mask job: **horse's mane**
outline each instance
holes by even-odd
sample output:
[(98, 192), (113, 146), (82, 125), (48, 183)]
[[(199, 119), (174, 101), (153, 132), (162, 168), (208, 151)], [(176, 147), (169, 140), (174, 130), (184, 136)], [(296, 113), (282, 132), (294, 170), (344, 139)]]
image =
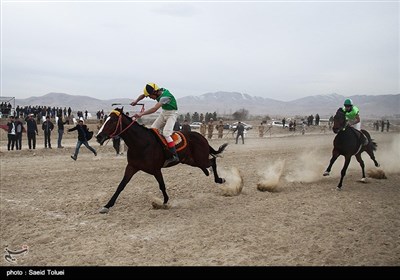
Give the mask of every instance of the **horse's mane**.
[(344, 114), (345, 113), (342, 107), (339, 107), (336, 113), (339, 113)]

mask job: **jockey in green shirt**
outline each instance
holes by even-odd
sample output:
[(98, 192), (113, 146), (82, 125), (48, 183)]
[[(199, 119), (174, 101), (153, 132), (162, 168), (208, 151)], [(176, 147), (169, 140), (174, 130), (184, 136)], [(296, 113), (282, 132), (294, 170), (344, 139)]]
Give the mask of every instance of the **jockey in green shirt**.
[(354, 106), (353, 101), (349, 98), (345, 100), (343, 110), (345, 113), (346, 119), (349, 125), (359, 131), (361, 135), (361, 142), (362, 142), (364, 146), (368, 144), (368, 140), (366, 136), (362, 133), (361, 128), (361, 122), (359, 114), (359, 110), (358, 107)]
[(175, 146), (175, 144), (171, 136), (173, 132), (173, 128), (177, 118), (177, 112), (178, 108), (176, 100), (174, 96), (167, 89), (163, 88), (159, 88), (156, 84), (152, 83), (147, 83), (143, 91), (143, 94), (139, 95), (137, 99), (131, 103), (132, 106), (136, 105), (139, 101), (146, 97), (150, 97), (152, 99), (157, 101), (156, 105), (153, 107), (140, 113), (136, 113), (133, 117), (139, 118), (145, 115), (151, 114), (157, 111), (161, 106), (162, 110), (161, 113), (154, 122), (151, 127), (159, 129), (162, 133), (166, 140), (168, 144), (169, 149), (173, 155), (173, 157), (166, 160), (163, 167), (167, 167), (174, 163), (179, 163), (179, 158)]

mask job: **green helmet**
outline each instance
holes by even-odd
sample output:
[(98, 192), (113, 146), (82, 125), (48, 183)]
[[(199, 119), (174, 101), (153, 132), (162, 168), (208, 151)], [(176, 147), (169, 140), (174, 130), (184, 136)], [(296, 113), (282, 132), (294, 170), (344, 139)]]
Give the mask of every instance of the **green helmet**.
[(353, 106), (353, 101), (352, 100), (348, 98), (348, 100), (347, 98), (344, 102), (344, 106)]

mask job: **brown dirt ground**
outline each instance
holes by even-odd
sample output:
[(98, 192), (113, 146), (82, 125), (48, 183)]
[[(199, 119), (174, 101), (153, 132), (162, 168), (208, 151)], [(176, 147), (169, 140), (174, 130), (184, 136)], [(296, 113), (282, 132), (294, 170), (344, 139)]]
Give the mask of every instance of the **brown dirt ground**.
[[(111, 142), (102, 148), (92, 139), (90, 144), (97, 149), (99, 154), (96, 158), (83, 145), (76, 163), (70, 158), (76, 142), (76, 133), (65, 134), (64, 149), (43, 149), (43, 139), (39, 136), (37, 150), (27, 150), (26, 134), (23, 140), (23, 150), (7, 152), (6, 147), (6, 134), (1, 131), (1, 206), (1, 237), (0, 248), (19, 249), (26, 244), (30, 251), (17, 259), (17, 264), (24, 266), (264, 266), (400, 266), (400, 206), (399, 133), (371, 132), (379, 146), (376, 156), (388, 178), (383, 180), (369, 178), (365, 185), (357, 181), (361, 178), (360, 168), (354, 158), (346, 176), (342, 192), (336, 190), (343, 158), (337, 161), (329, 177), (323, 177), (322, 173), (329, 162), (334, 134), (330, 132), (310, 131), (304, 135), (284, 133), (275, 128), (273, 133), (261, 139), (256, 136), (256, 131), (249, 133), (245, 145), (235, 143), (229, 135), (223, 139), (211, 139), (210, 143), (215, 149), (225, 142), (231, 144), (217, 162), (219, 171), (229, 177), (231, 167), (239, 169), (243, 177), (244, 185), (242, 193), (236, 196), (223, 196), (221, 186), (214, 183), (212, 177), (205, 177), (201, 170), (185, 165), (164, 169), (163, 173), (170, 199), (169, 210), (154, 210), (150, 204), (156, 198), (163, 198), (156, 181), (151, 175), (143, 173), (136, 174), (121, 195), (109, 214), (98, 214), (99, 209), (109, 200), (123, 176), (126, 160), (124, 156), (115, 156)], [(256, 187), (262, 176), (278, 176), (267, 172), (278, 162), (284, 166), (275, 192), (259, 192)], [(366, 169), (374, 168), (371, 160), (364, 154)], [(12, 265), (2, 258), (2, 266)], [(56, 138), (54, 134), (52, 147), (56, 147)]]

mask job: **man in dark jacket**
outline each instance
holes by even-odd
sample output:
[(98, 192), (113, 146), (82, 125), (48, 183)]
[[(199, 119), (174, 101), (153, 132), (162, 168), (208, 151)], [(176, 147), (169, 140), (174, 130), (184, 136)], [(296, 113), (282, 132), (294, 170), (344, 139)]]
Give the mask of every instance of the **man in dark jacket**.
[(83, 120), (79, 120), (77, 125), (75, 127), (68, 129), (68, 133), (69, 132), (76, 130), (78, 131), (78, 139), (74, 155), (71, 155), (71, 158), (76, 161), (79, 151), (80, 147), (82, 144), (86, 146), (89, 150), (93, 152), (96, 157), (97, 155), (97, 153), (95, 149), (91, 147), (88, 143), (87, 136), (89, 132), (87, 126), (83, 124)]
[(65, 123), (62, 119), (62, 114), (60, 114), (59, 113), (57, 122), (58, 130), (58, 147), (56, 148), (64, 148), (61, 143), (63, 137), (64, 131), (64, 126), (67, 122), (66, 120)]
[(24, 129), (23, 124), (18, 116), (18, 114), (15, 118), (16, 134), (16, 148), (17, 150), (21, 150), (22, 146), (22, 133)]
[[(36, 146), (36, 135), (38, 135), (37, 123), (33, 117), (34, 116), (33, 114), (29, 114), (28, 118), (26, 120), (27, 125), (27, 129), (28, 145), (30, 150), (33, 146), (34, 150)], [(34, 145), (32, 146), (32, 143)]]
[(187, 120), (185, 119), (183, 124), (182, 127), (182, 132), (191, 132), (191, 128)]
[(234, 132), (237, 131), (236, 142), (237, 145), (238, 143), (238, 139), (240, 135), (242, 139), (242, 144), (244, 144), (244, 131), (245, 129), (242, 123), (239, 121), (235, 130), (234, 131)]
[(51, 144), (51, 132), (54, 128), (54, 124), (50, 121), (50, 117), (48, 116), (47, 115), (46, 120), (42, 125), (42, 129), (44, 132), (44, 144), (46, 149), (48, 144), (48, 146), (51, 150), (52, 149)]
[(11, 150), (14, 150), (14, 148), (16, 137), (16, 128), (14, 118), (14, 116), (10, 116), (10, 120), (7, 124), (8, 128), (8, 150), (9, 152), (11, 147)]

